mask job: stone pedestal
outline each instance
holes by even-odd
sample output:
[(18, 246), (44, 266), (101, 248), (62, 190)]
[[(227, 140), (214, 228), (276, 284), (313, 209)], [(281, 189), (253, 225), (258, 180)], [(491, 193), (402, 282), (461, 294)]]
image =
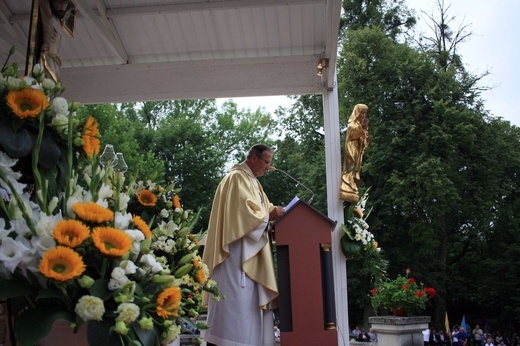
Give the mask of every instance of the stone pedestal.
[(378, 336), (378, 344), (386, 346), (423, 346), (424, 344), (422, 331), (428, 328), (429, 323), (432, 319), (428, 316), (399, 317), (393, 316), (377, 316), (375, 317), (369, 317), (369, 322)]

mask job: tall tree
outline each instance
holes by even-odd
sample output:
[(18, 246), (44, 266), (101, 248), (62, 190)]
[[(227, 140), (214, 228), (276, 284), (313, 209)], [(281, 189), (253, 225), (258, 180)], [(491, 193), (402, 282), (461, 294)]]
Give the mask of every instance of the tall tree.
[(452, 297), (454, 292), (448, 292), (448, 277), (460, 274), (456, 269), (463, 258), (469, 258), (478, 244), (481, 234), (489, 230), (492, 211), (501, 197), (512, 194), (511, 186), (502, 184), (499, 178), (512, 168), (502, 165), (497, 144), (493, 139), (497, 130), (487, 119), (479, 96), (478, 77), (469, 75), (454, 55), (444, 51), (442, 60), (435, 51), (423, 51), (396, 42), (384, 32), (376, 28), (366, 28), (348, 32), (342, 48), (339, 63), (339, 87), (342, 103), (351, 105), (362, 102), (369, 105), (370, 132), (375, 137), (365, 156), (363, 184), (372, 187), (371, 194), (374, 210), (369, 223), (390, 259), (390, 272), (397, 273), (408, 267), (412, 267), (418, 278), (439, 290), (432, 313), (434, 326), (443, 326), (447, 297)]
[(396, 0), (392, 1), (384, 0), (343, 0), (343, 7), (344, 13), (341, 20), (341, 28), (350, 31), (366, 28), (379, 28), (391, 38), (395, 40), (405, 31), (412, 28), (416, 23), (416, 19), (413, 14), (404, 4), (404, 0)]

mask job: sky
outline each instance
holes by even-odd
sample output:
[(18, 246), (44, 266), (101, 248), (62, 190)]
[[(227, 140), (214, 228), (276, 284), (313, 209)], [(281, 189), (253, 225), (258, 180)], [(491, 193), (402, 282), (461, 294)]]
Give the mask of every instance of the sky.
[[(449, 7), (447, 14), (448, 18), (455, 17), (450, 24), (453, 31), (462, 25), (467, 26), (466, 32), (473, 33), (467, 40), (459, 45), (459, 53), (468, 71), (476, 75), (489, 71), (489, 75), (482, 79), (480, 86), (492, 88), (482, 93), (486, 108), (494, 117), (500, 117), (516, 126), (520, 126), (520, 71), (520, 65), (518, 61), (520, 57), (520, 21), (516, 18), (520, 12), (520, 0), (445, 0), (445, 8)], [(262, 107), (267, 111), (272, 113), (280, 105), (287, 107), (292, 103), (286, 96), (273, 96), (271, 97), (246, 97), (233, 99), (240, 108), (255, 110)], [(438, 13), (437, 6), (437, 0), (405, 0), (407, 5), (416, 12), (418, 19), (418, 25), (416, 31), (421, 31), (427, 34), (431, 34), (426, 24), (430, 21), (426, 15), (434, 16)]]

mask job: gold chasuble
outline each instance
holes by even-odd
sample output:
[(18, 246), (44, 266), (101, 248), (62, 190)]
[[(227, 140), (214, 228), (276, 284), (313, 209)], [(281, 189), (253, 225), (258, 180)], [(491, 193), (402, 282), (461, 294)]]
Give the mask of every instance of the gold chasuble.
[[(213, 202), (209, 223), (205, 249), (203, 255), (203, 262), (207, 264), (209, 271), (209, 276), (213, 277), (214, 269), (229, 257), (229, 245), (245, 236), (250, 232), (265, 222), (267, 215), (274, 207), (269, 201), (260, 184), (255, 184), (256, 178), (245, 162), (239, 164), (235, 164), (217, 188)], [(263, 292), (260, 296), (259, 304), (262, 309), (276, 308), (278, 293), (270, 242), (268, 240), (265, 245), (257, 252), (245, 260), (242, 264), (242, 269), (248, 277), (260, 285)], [(209, 294), (204, 291), (203, 306), (208, 306)]]

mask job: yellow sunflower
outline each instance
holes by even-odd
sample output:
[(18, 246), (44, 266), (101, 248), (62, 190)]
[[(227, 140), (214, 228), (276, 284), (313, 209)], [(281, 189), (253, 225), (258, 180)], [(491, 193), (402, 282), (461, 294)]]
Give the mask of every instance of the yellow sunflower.
[(140, 216), (134, 216), (132, 220), (133, 224), (143, 233), (146, 238), (150, 238), (152, 237), (152, 233), (149, 227), (148, 226)]
[(82, 203), (76, 203), (72, 205), (73, 210), (76, 215), (82, 220), (88, 222), (102, 223), (106, 222), (113, 221), (114, 217), (114, 212), (109, 209), (105, 208), (94, 202), (84, 202)]
[(178, 316), (178, 309), (180, 304), (181, 298), (181, 291), (179, 287), (175, 286), (167, 288), (161, 292), (157, 299), (157, 313), (160, 317), (167, 318), (171, 316)]
[(53, 236), (58, 243), (69, 247), (73, 248), (81, 244), (85, 240), (89, 237), (90, 231), (88, 227), (80, 221), (76, 220), (61, 220), (55, 227), (53, 231)]
[(49, 107), (49, 102), (47, 96), (40, 90), (30, 88), (20, 90), (16, 91), (10, 91), (6, 98), (7, 104), (11, 109), (15, 115), (22, 119), (27, 118), (33, 118), (38, 116), (41, 112)]
[(203, 268), (202, 268), (195, 270), (195, 278), (196, 282), (200, 283), (204, 283), (206, 280), (206, 276), (205, 272)]
[(138, 198), (138, 200), (143, 206), (152, 207), (156, 205), (157, 199), (156, 195), (151, 191), (149, 190), (143, 190), (139, 193)]
[(124, 255), (131, 249), (132, 245), (132, 241), (131, 237), (121, 230), (111, 227), (95, 227), (92, 233), (92, 238), (95, 246), (103, 253), (110, 256), (114, 256), (119, 257)]
[(175, 195), (173, 198), (173, 204), (174, 208), (179, 208), (180, 210), (181, 206), (180, 199), (178, 195)]
[(61, 281), (66, 281), (81, 275), (84, 271), (86, 267), (80, 255), (72, 249), (62, 246), (56, 246), (56, 247), (46, 252), (45, 253), (39, 265), (39, 269), (42, 274), (49, 278)]
[(100, 135), (97, 122), (95, 118), (90, 115), (83, 128), (82, 141), (83, 139), (83, 149), (86, 154), (90, 157), (94, 156), (99, 154), (100, 146), (100, 138), (99, 140)]

